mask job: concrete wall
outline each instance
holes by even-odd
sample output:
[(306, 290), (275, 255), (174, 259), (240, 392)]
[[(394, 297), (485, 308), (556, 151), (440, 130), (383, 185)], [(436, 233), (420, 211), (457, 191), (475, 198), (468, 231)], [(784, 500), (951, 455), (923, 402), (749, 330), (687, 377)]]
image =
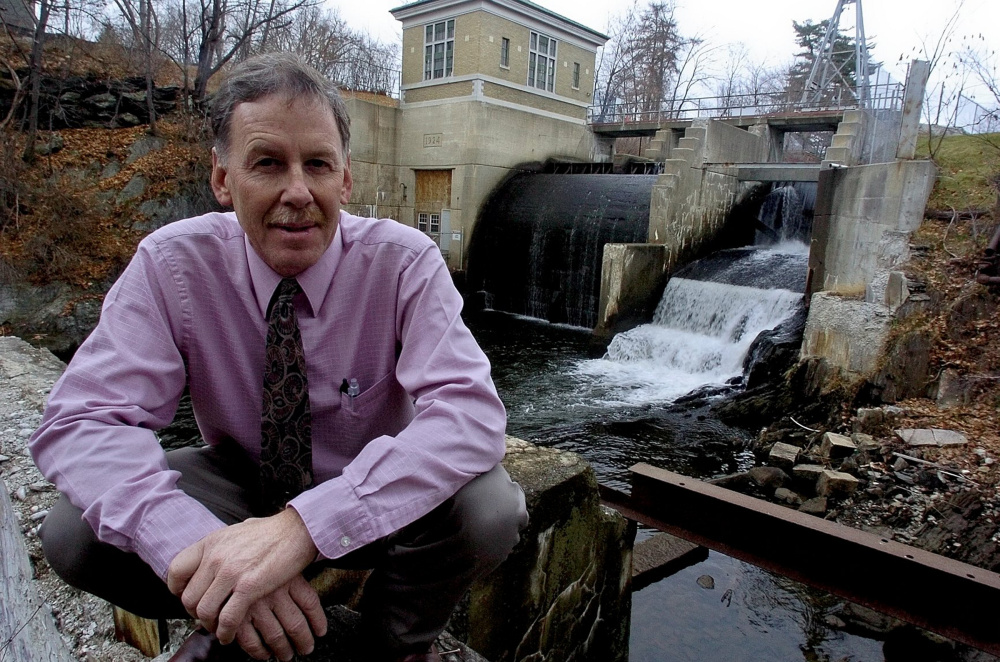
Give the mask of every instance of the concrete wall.
[(825, 291), (861, 295), (878, 272), (886, 272), (909, 258), (907, 247), (910, 233), (919, 227), (927, 200), (934, 183), (935, 169), (930, 161), (900, 161), (889, 163), (823, 170), (820, 176), (810, 253), (810, 275), (811, 291)]
[[(398, 144), (397, 137), (400, 113), (398, 108), (353, 98), (346, 92), (345, 99), (351, 120), (351, 168), (354, 184), (350, 203), (344, 208), (351, 213), (390, 218), (412, 225), (412, 193), (410, 197), (411, 207), (409, 215), (404, 214), (405, 203), (403, 196), (404, 171), (398, 166)], [(412, 192), (412, 182), (406, 186)]]
[(605, 244), (603, 255), (598, 324), (594, 331), (599, 336), (608, 337), (648, 321), (652, 316), (664, 289), (667, 277), (667, 251), (663, 244)]
[[(768, 143), (760, 136), (745, 129), (724, 122), (710, 121), (703, 124), (707, 130), (705, 136), (703, 159), (702, 163), (751, 163), (768, 161)], [(701, 126), (695, 123), (695, 127)]]
[(891, 269), (909, 259), (909, 239), (922, 220), (924, 208), (934, 182), (935, 168), (930, 161), (898, 161), (857, 167), (821, 170), (810, 253), (808, 294), (812, 294), (801, 354), (801, 359), (821, 359), (834, 368), (833, 373), (850, 382), (873, 377), (883, 356), (899, 297), (887, 292)]

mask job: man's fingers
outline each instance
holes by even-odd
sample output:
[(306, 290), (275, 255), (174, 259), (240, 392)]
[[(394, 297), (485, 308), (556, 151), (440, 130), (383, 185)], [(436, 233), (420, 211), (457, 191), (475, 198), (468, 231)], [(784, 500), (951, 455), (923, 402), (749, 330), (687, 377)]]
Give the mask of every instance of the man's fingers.
[(175, 595), (180, 596), (199, 567), (202, 555), (203, 546), (200, 541), (186, 548), (176, 555), (169, 566), (167, 578), (168, 589)]
[(319, 637), (325, 636), (327, 632), (327, 619), (318, 595), (313, 587), (300, 575), (289, 582), (289, 595), (307, 619), (312, 632)]
[(255, 600), (249, 599), (247, 595), (234, 592), (218, 614), (217, 626), (215, 633), (222, 644), (230, 644), (234, 639), (237, 631), (247, 616), (249, 610)]
[(272, 610), (287, 638), (291, 640), (297, 652), (304, 655), (312, 653), (314, 648), (314, 638), (309, 622), (301, 609), (291, 597), (283, 591), (277, 591), (270, 600)]
[(260, 638), (256, 630), (248, 617), (238, 629), (236, 639), (240, 647), (254, 659), (265, 660), (269, 658), (271, 654)]
[(278, 659), (287, 662), (293, 658), (294, 652), (286, 634), (283, 622), (279, 622), (277, 615), (272, 611), (273, 607), (265, 599), (256, 603), (251, 611), (251, 620), (255, 628), (266, 645)]
[(224, 588), (220, 580), (206, 562), (200, 565), (198, 569), (189, 580), (186, 587), (181, 595), (181, 600), (189, 614), (200, 620), (207, 629), (214, 632), (217, 626), (217, 620), (222, 604), (228, 596), (228, 590), (224, 593)]

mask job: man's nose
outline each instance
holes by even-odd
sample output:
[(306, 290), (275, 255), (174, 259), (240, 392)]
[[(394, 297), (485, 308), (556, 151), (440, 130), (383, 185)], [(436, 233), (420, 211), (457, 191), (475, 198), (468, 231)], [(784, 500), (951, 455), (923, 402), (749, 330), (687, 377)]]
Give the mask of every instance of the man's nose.
[(298, 208), (305, 207), (313, 201), (313, 197), (309, 187), (307, 178), (302, 166), (294, 166), (288, 169), (286, 184), (282, 193), (281, 203), (289, 205)]

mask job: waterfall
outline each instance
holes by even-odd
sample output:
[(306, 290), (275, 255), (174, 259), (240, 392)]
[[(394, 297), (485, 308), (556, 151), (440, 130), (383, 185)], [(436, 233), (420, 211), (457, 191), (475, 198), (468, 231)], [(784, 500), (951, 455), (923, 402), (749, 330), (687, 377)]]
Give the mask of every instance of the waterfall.
[(755, 245), (765, 245), (789, 241), (808, 241), (811, 230), (812, 213), (815, 204), (816, 184), (800, 182), (793, 183), (776, 182), (762, 204), (757, 216)]
[(518, 173), (497, 187), (480, 212), (470, 247), (468, 289), (482, 294), (482, 299), (494, 309), (592, 329), (596, 322), (604, 244), (644, 242), (647, 238), (650, 197), (656, 175), (577, 174), (569, 175)]
[(721, 385), (742, 374), (743, 362), (751, 343), (763, 331), (772, 329), (794, 314), (801, 305), (808, 253), (806, 245), (798, 243), (785, 243), (772, 247), (722, 251), (679, 272), (669, 281), (651, 323), (615, 335), (603, 359), (580, 362), (576, 372), (601, 384), (608, 400), (632, 404), (670, 401), (701, 386), (714, 384)]

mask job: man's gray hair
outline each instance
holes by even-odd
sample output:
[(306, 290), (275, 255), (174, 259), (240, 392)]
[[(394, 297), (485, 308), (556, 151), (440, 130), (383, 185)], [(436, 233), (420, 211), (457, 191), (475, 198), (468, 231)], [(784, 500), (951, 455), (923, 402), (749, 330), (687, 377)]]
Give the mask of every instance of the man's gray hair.
[(277, 93), (291, 98), (311, 97), (326, 103), (333, 113), (342, 142), (344, 159), (349, 155), (350, 119), (338, 89), (334, 84), (294, 53), (269, 53), (251, 57), (234, 67), (212, 100), (212, 126), (215, 136), (215, 149), (221, 161), (225, 162), (228, 155), (232, 114), (239, 103), (252, 102)]

